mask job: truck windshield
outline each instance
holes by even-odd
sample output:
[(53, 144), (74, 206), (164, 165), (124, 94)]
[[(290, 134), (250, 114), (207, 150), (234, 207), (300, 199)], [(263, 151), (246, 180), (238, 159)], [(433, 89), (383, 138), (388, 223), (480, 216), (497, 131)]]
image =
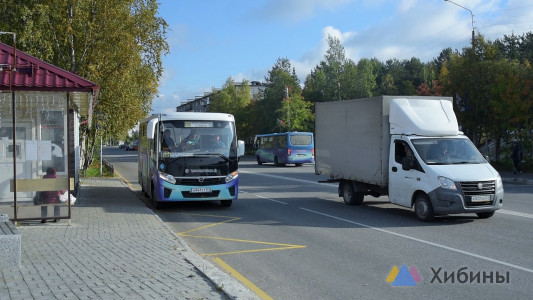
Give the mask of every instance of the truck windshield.
[(485, 163), (486, 161), (481, 154), (469, 139), (465, 138), (424, 138), (422, 139), (412, 139), (411, 141), (419, 155), (426, 164), (431, 165), (467, 164), (476, 164)]

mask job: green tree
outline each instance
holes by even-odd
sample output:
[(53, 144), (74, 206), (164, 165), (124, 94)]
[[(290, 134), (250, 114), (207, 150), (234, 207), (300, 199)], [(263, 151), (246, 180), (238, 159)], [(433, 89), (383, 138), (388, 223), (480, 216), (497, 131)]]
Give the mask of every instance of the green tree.
[(394, 78), (391, 74), (387, 73), (381, 81), (381, 85), (380, 88), (381, 94), (386, 95), (396, 95), (398, 94), (398, 90), (394, 82)]
[(356, 64), (350, 59), (347, 59), (343, 67), (343, 71), (340, 76), (340, 85), (341, 99), (353, 99), (358, 98), (371, 97), (376, 86), (376, 66), (372, 60), (362, 59)]
[(304, 97), (307, 101), (313, 102), (322, 102), (326, 101), (324, 96), (324, 92), (326, 85), (326, 80), (324, 72), (321, 69), (317, 67), (306, 77), (302, 93)]
[(0, 5), (5, 13), (0, 16), (0, 26), (3, 30), (17, 33), (17, 48), (50, 63), (77, 74), (100, 85), (100, 91), (94, 112), (99, 116), (100, 127), (106, 130), (96, 130), (95, 126), (80, 131), (88, 137), (83, 165), (87, 166), (91, 163), (96, 142), (102, 135), (105, 139), (112, 137), (120, 138), (142, 118), (146, 116), (151, 107), (151, 102), (157, 91), (158, 83), (163, 70), (161, 58), (169, 50), (165, 39), (167, 26), (163, 19), (157, 16), (158, 5), (156, 0), (47, 0), (43, 1), (21, 0), (1, 0)]
[(517, 60), (510, 60), (501, 54), (497, 43), (486, 41), (482, 36), (478, 36), (475, 41), (476, 49), (466, 48), (460, 53), (454, 54), (443, 65), (440, 77), (443, 84), (444, 93), (455, 96), (456, 110), (459, 122), (463, 126), (463, 130), (473, 141), (477, 145), (483, 144), (490, 140), (494, 142), (494, 153), (489, 153), (492, 159), (499, 161), (502, 142), (507, 142), (510, 138), (525, 140), (532, 130), (531, 123), (531, 69), (528, 62), (521, 63)]
[(300, 94), (296, 94), (286, 98), (282, 100), (282, 106), (276, 111), (279, 120), (283, 120), (283, 126), (281, 122), (278, 122), (278, 126), (281, 131), (314, 131), (314, 115), (311, 108), (312, 104), (304, 100)]
[(300, 95), (302, 93), (298, 78), (295, 74), (288, 59), (286, 58), (278, 58), (275, 64), (269, 72), (267, 77), (265, 77), (266, 85), (264, 96), (257, 104), (256, 117), (258, 118), (257, 127), (258, 132), (274, 132), (277, 127), (277, 123), (280, 118), (278, 111), (282, 106), (282, 101), (290, 95)]
[(327, 39), (329, 47), (323, 59), (320, 63), (320, 67), (323, 71), (326, 79), (326, 85), (324, 91), (325, 98), (329, 101), (341, 100), (341, 87), (342, 75), (344, 72), (344, 67), (346, 62), (345, 51), (343, 46), (338, 38), (328, 35)]
[(368, 97), (372, 96), (376, 87), (376, 78), (381, 66), (377, 60), (362, 59), (356, 64), (353, 60), (345, 58), (345, 50), (339, 39), (328, 35), (327, 39), (329, 47), (325, 54), (323, 59), (306, 78), (303, 93), (304, 98), (311, 102), (338, 101), (338, 100)]
[(232, 78), (228, 78), (221, 90), (213, 88), (210, 98), (210, 102), (209, 111), (214, 112), (219, 112), (228, 113), (234, 115), (236, 122), (237, 132), (242, 139), (249, 139), (254, 134), (251, 130), (250, 116), (248, 112), (251, 103), (250, 88), (249, 82), (245, 80), (238, 86), (236, 86)]
[(327, 41), (329, 46), (323, 58), (310, 75), (306, 77), (305, 84), (305, 90), (303, 93), (308, 101), (315, 102), (335, 101), (341, 99), (343, 94), (341, 90), (341, 86), (345, 80), (343, 78), (344, 68), (346, 61), (344, 48), (339, 39), (328, 34)]
[[(529, 146), (531, 143), (531, 138), (530, 134), (533, 129), (532, 119), (533, 109), (532, 70), (528, 64), (521, 64), (516, 60), (509, 62), (505, 60), (494, 61), (495, 69), (495, 78), (489, 88), (493, 97), (490, 100), (490, 104), (494, 112), (493, 121), (488, 123), (488, 129), (496, 140), (502, 140), (508, 145), (512, 145), (514, 141), (528, 142)], [(496, 156), (500, 153), (499, 143), (497, 143)]]

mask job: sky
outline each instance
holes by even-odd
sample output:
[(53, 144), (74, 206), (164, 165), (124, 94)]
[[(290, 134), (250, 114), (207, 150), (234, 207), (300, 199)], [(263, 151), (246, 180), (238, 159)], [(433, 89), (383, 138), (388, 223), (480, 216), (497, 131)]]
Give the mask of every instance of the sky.
[(362, 58), (376, 58), (383, 62), (395, 58), (401, 60), (415, 57), (426, 63), (437, 57), (444, 48), (460, 49), (471, 45), (472, 27), (472, 14), (476, 34), (481, 33), (487, 40), (494, 40), (510, 34), (521, 35), (526, 32), (533, 32), (533, 0), (455, 0), (451, 1), (439, 0), (231, 0), (159, 0), (159, 15), (168, 23), (167, 41), (171, 52), (163, 57), (164, 72), (160, 83), (158, 95), (152, 102), (152, 113), (172, 112), (182, 103), (222, 86), (231, 77), (236, 83), (243, 80), (264, 82), (266, 76), (279, 58), (288, 58), (302, 84), (306, 77), (322, 60), (328, 47), (327, 40), (328, 35), (337, 37), (344, 46), (346, 57), (357, 63)]

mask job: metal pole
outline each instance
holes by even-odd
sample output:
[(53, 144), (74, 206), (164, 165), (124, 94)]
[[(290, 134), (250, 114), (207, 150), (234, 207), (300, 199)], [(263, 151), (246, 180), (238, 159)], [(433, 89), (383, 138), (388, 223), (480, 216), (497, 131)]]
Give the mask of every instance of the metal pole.
[[(17, 197), (17, 160), (16, 137), (16, 113), (15, 104), (16, 106), (15, 97), (15, 92), (11, 90), (12, 110), (12, 127), (13, 125), (12, 131), (13, 153), (13, 181), (14, 203), (14, 220), (16, 221), (18, 220)], [(10, 89), (11, 87), (11, 81), (14, 76), (10, 71)]]
[(67, 188), (68, 186), (67, 192), (68, 214), (68, 224), (70, 227), (72, 218), (71, 209), (71, 202), (70, 204), (71, 193), (70, 191), (75, 189), (70, 184), (70, 180), (72, 176), (70, 166), (70, 161), (71, 157), (70, 146), (71, 139), (70, 132), (71, 123), (70, 116), (70, 94), (68, 91), (66, 94), (66, 105), (67, 119), (66, 136), (67, 138), (66, 147), (63, 147), (63, 150), (67, 158)]
[(472, 49), (474, 49), (474, 41), (475, 37), (474, 28), (474, 16), (473, 12), (469, 9), (450, 0), (444, 0), (445, 2), (449, 2), (458, 6), (470, 12), (472, 20)]
[(102, 168), (102, 137), (101, 135), (100, 142), (100, 177), (104, 176), (103, 175)]

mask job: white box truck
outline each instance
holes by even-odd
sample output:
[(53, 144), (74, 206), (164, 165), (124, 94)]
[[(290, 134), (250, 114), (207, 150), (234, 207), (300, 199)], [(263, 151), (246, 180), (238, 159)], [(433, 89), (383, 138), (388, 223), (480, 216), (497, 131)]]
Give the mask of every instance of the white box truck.
[(489, 218), (502, 207), (504, 191), (500, 175), (487, 161), (468, 138), (459, 129), (451, 97), (393, 96), (379, 96), (379, 97), (320, 103), (316, 103), (315, 140), (315, 173), (328, 176), (330, 182), (339, 182), (338, 194), (348, 205), (362, 205), (365, 195), (379, 196), (387, 195), (391, 203), (414, 209), (417, 218), (424, 221), (432, 220), (435, 215), (474, 213), (481, 218)]

